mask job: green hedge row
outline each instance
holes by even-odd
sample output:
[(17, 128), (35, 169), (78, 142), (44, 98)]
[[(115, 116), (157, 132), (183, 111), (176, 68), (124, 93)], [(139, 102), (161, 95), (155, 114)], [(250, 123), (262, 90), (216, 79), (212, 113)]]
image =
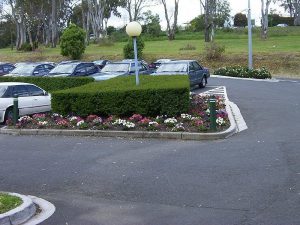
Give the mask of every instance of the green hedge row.
[(69, 77), (19, 77), (0, 77), (0, 82), (20, 82), (31, 83), (36, 85), (51, 93), (54, 91), (67, 89), (76, 87), (84, 85), (89, 83), (94, 82), (94, 78), (80, 77), (73, 78)]
[(104, 116), (109, 115), (128, 116), (136, 113), (149, 116), (164, 115), (172, 116), (177, 115), (183, 112), (187, 112), (189, 107), (189, 81), (187, 76), (140, 76), (140, 86), (135, 86), (135, 76), (119, 77), (105, 81), (92, 83), (76, 88), (56, 92), (52, 94), (52, 110), (63, 115), (72, 114), (82, 116), (86, 116), (91, 114), (95, 114)]
[(248, 78), (265, 79), (270, 79), (272, 78), (271, 74), (266, 68), (256, 69), (249, 69), (246, 67), (238, 66), (234, 66), (236, 67), (226, 67), (220, 68), (214, 71), (214, 74), (217, 75), (227, 76), (236, 77)]

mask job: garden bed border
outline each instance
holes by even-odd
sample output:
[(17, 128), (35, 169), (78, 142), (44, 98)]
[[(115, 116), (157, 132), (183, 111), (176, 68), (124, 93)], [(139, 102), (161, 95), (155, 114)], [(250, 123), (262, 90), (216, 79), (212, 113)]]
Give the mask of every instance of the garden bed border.
[(83, 136), (106, 137), (112, 137), (135, 138), (150, 138), (169, 139), (192, 140), (211, 140), (224, 139), (236, 133), (237, 131), (237, 126), (231, 108), (231, 102), (227, 100), (225, 101), (226, 109), (230, 123), (230, 127), (222, 132), (204, 133), (178, 132), (161, 132), (139, 131), (121, 131), (99, 130), (75, 130), (53, 129), (13, 129), (5, 127), (1, 128), (0, 131), (1, 134), (20, 135), (49, 135), (72, 136)]

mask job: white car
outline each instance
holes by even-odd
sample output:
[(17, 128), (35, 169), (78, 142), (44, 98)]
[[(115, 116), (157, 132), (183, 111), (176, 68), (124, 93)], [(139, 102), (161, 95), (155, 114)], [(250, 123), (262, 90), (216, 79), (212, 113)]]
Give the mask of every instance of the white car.
[(13, 103), (14, 95), (18, 95), (18, 100), (19, 114), (20, 116), (43, 112), (47, 112), (51, 110), (51, 95), (44, 90), (33, 84), (28, 83), (14, 82), (1, 82), (0, 85), (0, 123), (5, 122), (7, 119), (12, 118), (13, 112)]

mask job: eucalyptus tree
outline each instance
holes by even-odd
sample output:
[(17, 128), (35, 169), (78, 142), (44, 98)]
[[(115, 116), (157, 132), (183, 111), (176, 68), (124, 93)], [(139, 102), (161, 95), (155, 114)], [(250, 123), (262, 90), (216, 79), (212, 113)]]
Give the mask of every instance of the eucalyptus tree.
[(284, 7), (285, 11), (286, 11), (291, 15), (289, 16), (294, 18), (294, 25), (296, 26), (300, 26), (300, 0), (281, 0), (281, 6)]
[(124, 7), (127, 12), (129, 17), (129, 21), (137, 21), (141, 19), (141, 16), (144, 9), (150, 7), (148, 6), (156, 5), (158, 2), (158, 0), (124, 0)]
[[(168, 39), (170, 40), (174, 40), (178, 22), (178, 14), (179, 4), (179, 0), (174, 0), (174, 11), (172, 15), (169, 15), (168, 10), (168, 8), (166, 0), (161, 0), (161, 2), (163, 5), (164, 6), (165, 18), (167, 22), (167, 31)], [(171, 20), (173, 16), (173, 23), (171, 23)]]
[(268, 18), (270, 5), (273, 1), (275, 4), (276, 0), (261, 0), (261, 13), (262, 17), (261, 22), (261, 38), (263, 39), (267, 39), (268, 29)]

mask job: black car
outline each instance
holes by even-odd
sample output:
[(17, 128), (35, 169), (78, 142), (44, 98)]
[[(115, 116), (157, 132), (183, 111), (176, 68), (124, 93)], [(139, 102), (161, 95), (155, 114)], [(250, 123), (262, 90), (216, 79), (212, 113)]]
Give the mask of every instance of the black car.
[(49, 71), (53, 69), (55, 67), (51, 64), (47, 63), (27, 63), (23, 62), (25, 63), (19, 63), (17, 67), (8, 74), (4, 76), (7, 76), (46, 76), (49, 72)]
[(49, 76), (62, 77), (73, 76), (87, 76), (91, 75), (96, 74), (99, 72), (99, 69), (94, 63), (90, 62), (79, 62), (75, 61), (77, 62), (65, 62), (59, 63), (53, 70), (52, 69), (48, 75)]
[(13, 64), (4, 62), (0, 62), (0, 76), (2, 76), (9, 73), (14, 69), (15, 69), (15, 66)]
[(100, 68), (98, 69), (103, 69), (106, 64), (110, 63), (110, 61), (108, 60), (97, 60), (92, 62), (94, 63)]
[(208, 69), (204, 67), (203, 67), (195, 60), (178, 60), (176, 61), (171, 61), (162, 63), (156, 71), (157, 72), (150, 74), (153, 75), (186, 75), (189, 77), (190, 83), (191, 86), (195, 85), (199, 85), (199, 87), (205, 87), (207, 83), (208, 78), (210, 77), (210, 73)]

